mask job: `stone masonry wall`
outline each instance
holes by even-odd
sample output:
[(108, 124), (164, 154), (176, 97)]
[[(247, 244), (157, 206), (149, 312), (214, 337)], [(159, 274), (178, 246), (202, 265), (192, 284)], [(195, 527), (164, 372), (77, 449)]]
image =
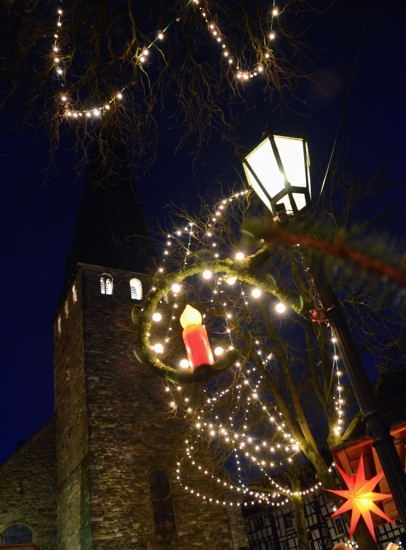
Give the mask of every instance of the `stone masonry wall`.
[(55, 445), (55, 421), (50, 421), (28, 441), (21, 446), (0, 468), (0, 532), (12, 524), (24, 524), (33, 531), (33, 540), (41, 550), (56, 550), (56, 468)]
[[(183, 426), (169, 415), (169, 408), (164, 398), (163, 382), (135, 360), (133, 353), (134, 327), (131, 323), (131, 309), (134, 304), (130, 297), (129, 282), (134, 273), (83, 265), (75, 283), (79, 307), (84, 313), (68, 313), (75, 316), (57, 338), (57, 399), (59, 471), (60, 504), (68, 498), (71, 507), (65, 505), (61, 528), (65, 534), (61, 539), (70, 540), (70, 547), (63, 543), (57, 550), (124, 550), (169, 549), (184, 550), (192, 548), (235, 549), (245, 544), (242, 535), (233, 540), (227, 513), (222, 507), (211, 507), (185, 493), (175, 482), (174, 476), (177, 451), (184, 438)], [(155, 534), (149, 484), (149, 475), (152, 468), (164, 469), (170, 477), (177, 530), (175, 538), (163, 541)], [(113, 295), (100, 294), (100, 276), (106, 270), (113, 278)], [(73, 523), (82, 536), (76, 538), (65, 523)], [(69, 369), (69, 381), (63, 379)]]
[(89, 526), (87, 483), (88, 447), (88, 419), (85, 375), (82, 300), (81, 278), (79, 275), (74, 282), (65, 299), (55, 325), (55, 366), (54, 370), (55, 388), (57, 471), (58, 550), (75, 550), (92, 548)]

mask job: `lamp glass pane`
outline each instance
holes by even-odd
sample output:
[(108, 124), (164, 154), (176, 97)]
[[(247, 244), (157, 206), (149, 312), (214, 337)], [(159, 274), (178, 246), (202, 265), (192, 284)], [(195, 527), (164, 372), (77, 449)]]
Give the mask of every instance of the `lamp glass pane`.
[(306, 207), (306, 197), (304, 194), (298, 193), (294, 193), (293, 196), (296, 206), (298, 210), (299, 211)]
[(244, 164), (244, 168), (247, 180), (249, 184), (253, 189), (255, 193), (265, 205), (269, 210), (272, 210), (270, 201), (269, 200), (268, 196), (267, 196), (259, 185), (257, 181), (252, 177), (252, 175), (246, 167)]
[(279, 200), (278, 199), (277, 205), (282, 204), (284, 205), (285, 209), (287, 214), (292, 214), (293, 212), (293, 210), (289, 195), (286, 195)]
[(303, 187), (306, 188), (307, 159), (305, 158), (303, 144), (303, 140), (299, 138), (294, 138), (282, 136), (275, 136), (275, 142), (277, 146), (286, 175), (288, 182), (293, 186)]
[[(262, 142), (250, 153), (246, 157), (247, 161), (267, 192), (271, 198), (278, 194), (284, 187), (284, 179), (279, 170), (269, 139), (267, 138)], [(261, 193), (258, 190), (258, 184), (249, 171), (245, 168), (248, 183), (249, 183), (262, 199)]]

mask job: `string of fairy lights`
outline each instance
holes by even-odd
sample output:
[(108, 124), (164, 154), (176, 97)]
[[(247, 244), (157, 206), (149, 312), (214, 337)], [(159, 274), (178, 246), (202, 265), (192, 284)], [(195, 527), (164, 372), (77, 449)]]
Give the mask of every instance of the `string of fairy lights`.
[[(114, 91), (106, 100), (91, 107), (75, 106), (69, 94), (68, 88), (68, 67), (66, 61), (69, 57), (62, 44), (62, 34), (64, 22), (64, 9), (63, 0), (59, 0), (56, 12), (55, 29), (52, 42), (51, 55), (53, 69), (62, 90), (59, 94), (59, 100), (63, 108), (64, 116), (69, 119), (96, 119), (106, 114), (123, 101), (125, 93), (135, 82), (134, 77)], [(263, 74), (267, 64), (274, 56), (272, 45), (276, 38), (275, 24), (280, 12), (275, 0), (273, 0), (270, 12), (268, 28), (265, 40), (266, 44), (265, 48), (261, 55), (262, 59), (257, 60), (252, 68), (242, 68), (239, 61), (240, 57), (234, 54), (227, 42), (226, 35), (222, 30), (216, 16), (211, 12), (207, 1), (199, 0), (193, 0), (191, 4), (201, 17), (207, 29), (208, 35), (218, 46), (220, 57), (233, 72), (236, 80), (242, 83), (250, 80)], [(156, 32), (154, 37), (134, 54), (133, 59), (134, 63), (144, 70), (153, 58), (153, 51), (161, 48), (170, 29), (174, 28), (176, 23), (181, 22), (181, 17), (177, 16), (164, 27)]]
[[(282, 506), (294, 495), (307, 496), (320, 489), (321, 483), (317, 482), (304, 490), (295, 492), (278, 481), (278, 471), (300, 458), (301, 449), (297, 440), (290, 432), (284, 417), (267, 390), (264, 373), (272, 372), (274, 359), (271, 343), (260, 335), (252, 341), (256, 361), (246, 361), (243, 368), (242, 360), (235, 362), (229, 379), (223, 387), (208, 387), (203, 390), (205, 397), (201, 406), (195, 406), (185, 387), (168, 383), (164, 389), (169, 395), (169, 407), (188, 418), (190, 432), (185, 442), (184, 455), (177, 463), (176, 478), (185, 491), (207, 503), (234, 506), (243, 502), (246, 506), (258, 503), (264, 503), (275, 506)], [(217, 332), (219, 344), (214, 347), (215, 356), (219, 356), (228, 349), (239, 349), (239, 337), (235, 335), (237, 326), (243, 318), (247, 326), (255, 327), (254, 305), (263, 298), (262, 289), (242, 283), (235, 278), (214, 273), (207, 269), (197, 276), (198, 281), (175, 283), (166, 297), (160, 301), (152, 317), (154, 325), (151, 336), (151, 345), (156, 354), (169, 357), (180, 369), (190, 369), (188, 359), (178, 356), (180, 347), (173, 344), (175, 335), (179, 333), (179, 318), (182, 308), (196, 284), (200, 285), (199, 295), (207, 293), (207, 304), (222, 318), (221, 327)], [(245, 199), (249, 191), (243, 190), (219, 202), (205, 225), (189, 221), (181, 228), (167, 234), (161, 263), (156, 272), (157, 283), (169, 271), (171, 262), (184, 267), (194, 260), (194, 254), (199, 250), (204, 250), (208, 259), (218, 259), (229, 254), (224, 248), (224, 239), (222, 235), (223, 219), (229, 209)], [(209, 469), (199, 457), (199, 450), (208, 440), (227, 448), (234, 461), (233, 469), (236, 473), (236, 481), (223, 480)], [(334, 432), (337, 436), (342, 432), (344, 421), (344, 405), (342, 379), (335, 337), (331, 336), (331, 385), (335, 385), (332, 394), (336, 419)], [(193, 484), (184, 480), (183, 467), (186, 463), (225, 493), (235, 493), (235, 498), (219, 498), (196, 489)], [(244, 478), (244, 470), (254, 468), (266, 477), (270, 489), (266, 491), (252, 491)], [(249, 417), (254, 414), (263, 418), (267, 426), (265, 437), (250, 430)], [(277, 301), (274, 305), (276, 313), (282, 316), (289, 311), (287, 305)], [(238, 261), (246, 257), (247, 252), (241, 249), (233, 252), (232, 256)], [(223, 405), (231, 395), (231, 408), (221, 410)], [(152, 285), (150, 292), (154, 292), (157, 287)], [(230, 291), (234, 297), (230, 301)], [(232, 301), (233, 310), (229, 309)]]

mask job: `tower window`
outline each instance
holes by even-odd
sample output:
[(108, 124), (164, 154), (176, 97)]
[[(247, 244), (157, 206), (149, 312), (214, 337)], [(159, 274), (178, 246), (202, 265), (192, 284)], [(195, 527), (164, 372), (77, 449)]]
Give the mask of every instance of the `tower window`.
[(6, 545), (22, 544), (27, 543), (31, 543), (33, 538), (32, 534), (32, 530), (26, 526), (21, 524), (15, 524), (6, 528), (0, 535), (0, 543)]
[(76, 303), (77, 301), (77, 289), (75, 284), (73, 284), (72, 289), (72, 293), (73, 303)]
[(140, 280), (136, 278), (132, 278), (130, 281), (130, 287), (131, 299), (136, 300), (142, 300), (143, 296), (143, 291), (142, 284)]
[(108, 295), (112, 295), (113, 293), (113, 279), (110, 274), (103, 273), (100, 278), (100, 290), (101, 294)]
[(156, 534), (161, 535), (167, 535), (175, 533), (176, 529), (173, 510), (168, 477), (164, 471), (160, 470), (152, 470), (150, 474), (150, 486), (153, 514)]

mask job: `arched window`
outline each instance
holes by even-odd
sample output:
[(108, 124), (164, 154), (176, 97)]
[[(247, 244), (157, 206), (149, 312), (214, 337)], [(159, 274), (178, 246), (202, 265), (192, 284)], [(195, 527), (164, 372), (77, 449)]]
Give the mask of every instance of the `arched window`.
[(72, 293), (73, 303), (76, 303), (77, 301), (77, 289), (75, 284), (73, 284), (72, 287)]
[(20, 524), (15, 524), (6, 528), (0, 535), (0, 543), (5, 545), (29, 543), (33, 542), (33, 537), (32, 530), (28, 527), (24, 525)]
[(64, 304), (64, 309), (65, 319), (68, 319), (69, 317), (69, 305), (67, 299)]
[(143, 291), (142, 284), (140, 280), (136, 278), (132, 278), (130, 281), (130, 287), (131, 299), (138, 300), (142, 300), (143, 296)]
[(112, 295), (113, 293), (113, 279), (110, 274), (104, 273), (103, 273), (100, 278), (100, 288), (101, 294), (106, 295)]
[(161, 535), (167, 535), (175, 533), (176, 529), (168, 478), (165, 472), (161, 470), (152, 470), (150, 474), (150, 486), (153, 514), (156, 534)]

